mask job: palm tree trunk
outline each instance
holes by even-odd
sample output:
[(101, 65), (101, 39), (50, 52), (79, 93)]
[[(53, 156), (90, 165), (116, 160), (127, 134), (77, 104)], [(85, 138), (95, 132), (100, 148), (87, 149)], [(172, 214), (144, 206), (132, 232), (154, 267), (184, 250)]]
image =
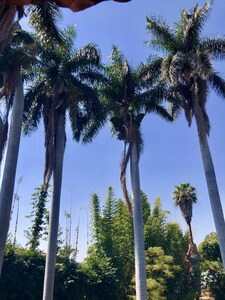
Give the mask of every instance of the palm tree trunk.
[(141, 197), (140, 187), (139, 164), (139, 159), (135, 142), (134, 141), (132, 148), (130, 162), (130, 168), (131, 182), (133, 197), (133, 218), (134, 234), (135, 256), (135, 267), (136, 289), (136, 300), (146, 300), (147, 298), (146, 272), (145, 250), (144, 243), (144, 234), (143, 217)]
[(191, 224), (190, 222), (187, 223), (188, 227), (190, 242), (192, 244), (194, 244), (193, 240), (193, 236)]
[(201, 115), (202, 114), (197, 95), (195, 95), (194, 108), (195, 117), (197, 128), (198, 134), (201, 153), (205, 174), (208, 190), (214, 221), (218, 238), (219, 244), (222, 260), (224, 271), (225, 269), (225, 225), (223, 211), (220, 198), (217, 182), (214, 166), (210, 150), (206, 133), (203, 135), (202, 128), (202, 123), (204, 121)]
[(22, 79), (19, 74), (15, 90), (15, 97), (13, 103), (8, 141), (6, 156), (1, 187), (0, 196), (0, 275), (1, 272), (4, 254), (4, 250), (7, 238), (7, 235), (9, 227), (11, 209), (12, 203), (16, 172), (21, 132), (24, 105), (23, 84)]
[(4, 50), (7, 46), (11, 40), (15, 26), (14, 17), (15, 19), (16, 11), (16, 6), (14, 5), (8, 6), (10, 5), (0, 4), (0, 54), (2, 54)]
[(55, 161), (53, 175), (53, 184), (52, 199), (51, 204), (49, 225), (48, 244), (46, 263), (45, 270), (44, 285), (43, 296), (43, 300), (52, 300), (53, 298), (54, 281), (55, 271), (55, 266), (57, 249), (58, 228), (59, 224), (60, 202), (61, 192), (62, 177), (64, 152), (65, 144), (65, 114), (60, 113), (58, 119), (57, 129), (56, 136), (56, 145), (55, 143), (56, 150)]

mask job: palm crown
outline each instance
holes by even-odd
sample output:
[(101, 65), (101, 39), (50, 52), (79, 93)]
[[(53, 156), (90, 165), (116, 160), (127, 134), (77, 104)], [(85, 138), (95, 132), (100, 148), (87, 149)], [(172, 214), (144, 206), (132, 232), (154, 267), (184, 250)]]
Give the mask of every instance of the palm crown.
[(49, 43), (38, 42), (38, 63), (33, 67), (36, 74), (34, 82), (25, 95), (26, 110), (25, 108), (25, 124), (24, 131), (28, 134), (31, 130), (36, 129), (43, 115), (45, 130), (46, 161), (45, 176), (45, 184), (47, 185), (51, 176), (52, 170), (52, 166), (54, 155), (54, 138), (57, 125), (57, 119), (59, 114), (68, 112), (74, 138), (78, 141), (82, 131), (88, 123), (89, 120), (98, 109), (98, 96), (92, 84), (101, 78), (101, 72), (98, 70), (100, 61), (100, 54), (97, 48), (92, 44), (87, 45), (77, 51), (73, 51), (73, 39), (75, 35), (74, 27), (64, 31), (64, 45), (58, 44), (51, 45)]
[(175, 190), (173, 193), (173, 198), (175, 205), (179, 207), (181, 210), (182, 214), (185, 219), (187, 224), (190, 225), (192, 218), (192, 210), (193, 204), (197, 202), (197, 197), (195, 188), (193, 187), (188, 183), (183, 183), (178, 186), (175, 186), (176, 189)]
[(153, 17), (147, 19), (147, 29), (152, 35), (152, 40), (150, 43), (158, 49), (164, 51), (165, 55), (161, 65), (161, 69), (163, 78), (170, 83), (173, 91), (179, 96), (180, 102), (178, 106), (183, 108), (189, 125), (191, 125), (193, 115), (197, 114), (194, 101), (194, 93), (198, 95), (198, 99), (197, 103), (201, 110), (202, 119), (201, 130), (201, 135), (209, 134), (210, 128), (209, 119), (205, 108), (207, 96), (211, 86), (219, 95), (225, 96), (225, 82), (214, 69), (212, 59), (220, 59), (224, 57), (225, 43), (225, 39), (205, 38), (201, 37), (203, 27), (209, 14), (212, 1), (207, 0), (203, 7), (196, 5), (195, 8), (188, 13), (186, 9), (183, 10), (180, 21), (175, 24), (175, 28), (171, 29), (164, 20)]
[[(103, 85), (100, 89), (106, 112), (109, 116), (112, 132), (113, 135), (117, 135), (118, 139), (123, 141), (125, 145), (125, 149), (121, 167), (121, 181), (125, 197), (128, 204), (129, 211), (131, 208), (126, 188), (126, 168), (129, 161), (133, 144), (135, 143), (139, 157), (143, 148), (143, 141), (141, 131), (141, 122), (147, 113), (154, 112), (158, 114), (166, 120), (172, 120), (171, 116), (163, 105), (166, 94), (166, 90), (164, 85), (157, 82), (159, 75), (158, 68), (160, 64), (160, 59), (153, 60), (146, 65), (141, 64), (135, 69), (132, 68), (117, 47), (113, 47), (111, 55), (111, 64), (105, 68), (106, 75), (108, 78), (108, 83)], [(126, 145), (128, 145), (128, 149), (126, 149)]]

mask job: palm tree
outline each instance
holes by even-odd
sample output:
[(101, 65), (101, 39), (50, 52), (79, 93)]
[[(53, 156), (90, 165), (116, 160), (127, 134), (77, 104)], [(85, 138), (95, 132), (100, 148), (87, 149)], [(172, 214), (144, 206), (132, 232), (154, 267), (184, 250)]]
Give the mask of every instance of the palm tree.
[[(63, 7), (68, 8), (75, 12), (81, 11), (104, 1), (106, 0), (34, 0), (36, 1), (30, 0), (0, 0), (0, 54), (2, 54), (5, 48), (9, 43), (11, 39), (17, 22), (16, 17), (18, 11), (18, 21), (22, 18), (24, 14), (24, 6), (26, 7), (28, 5), (34, 7), (34, 1), (36, 6), (43, 7)], [(132, 0), (112, 0), (114, 1), (124, 3)], [(48, 21), (47, 17), (44, 21)]]
[(189, 245), (184, 262), (185, 268), (188, 272), (193, 274), (192, 282), (194, 290), (199, 295), (201, 291), (200, 265), (200, 256), (196, 245), (193, 240), (192, 227), (191, 229), (192, 214), (192, 210), (193, 206), (197, 201), (196, 189), (188, 183), (182, 183), (178, 186), (175, 186), (175, 189), (173, 193), (173, 198), (175, 205), (179, 207), (186, 222), (188, 226), (189, 234)]
[[(3, 85), (1, 92), (1, 96), (7, 98), (6, 105), (7, 109), (6, 118), (8, 117), (10, 106), (10, 98), (14, 95), (11, 117), (10, 128), (8, 136), (8, 142), (6, 152), (6, 158), (4, 166), (0, 194), (0, 274), (1, 272), (5, 246), (9, 227), (11, 208), (12, 204), (17, 162), (20, 140), (23, 115), (24, 100), (23, 93), (23, 81), (20, 69), (28, 67), (33, 60), (30, 51), (30, 45), (32, 44), (33, 40), (29, 34), (19, 29), (16, 31), (9, 47), (6, 48), (3, 55), (0, 59), (0, 63), (2, 67), (2, 73), (0, 73)], [(1, 141), (6, 143), (7, 135), (7, 122), (5, 122), (6, 128), (4, 128), (3, 133), (4, 137), (1, 136)], [(1, 144), (2, 153), (5, 147)]]
[[(13, 105), (10, 130), (8, 137), (8, 143), (6, 159), (4, 169), (0, 195), (0, 228), (0, 273), (1, 273), (4, 251), (10, 219), (10, 212), (12, 204), (13, 193), (15, 178), (22, 123), (23, 107), (24, 103), (23, 98), (23, 92), (21, 89), (22, 82), (21, 71), (21, 66), (23, 71), (23, 76), (28, 79), (30, 74), (26, 72), (35, 61), (36, 50), (34, 46), (34, 40), (30, 34), (20, 29), (18, 22), (13, 22), (13, 30), (9, 29), (11, 35), (8, 41), (1, 50), (3, 51), (0, 60), (1, 71), (0, 76), (0, 98), (4, 97), (6, 100), (6, 112), (4, 118), (0, 122), (0, 139), (1, 143), (0, 150), (0, 161), (1, 163), (3, 153), (7, 139), (8, 125), (8, 118), (10, 107), (10, 103), (9, 101), (15, 90), (15, 95)], [(35, 7), (35, 10), (31, 10), (31, 19), (39, 29), (39, 32), (46, 37), (49, 31), (51, 34), (52, 41), (56, 41), (61, 42), (61, 37), (57, 29), (56, 22), (56, 18), (59, 14), (58, 7), (51, 5), (40, 5)], [(0, 14), (5, 12), (0, 5)], [(6, 24), (10, 27), (10, 22)], [(35, 18), (38, 22), (34, 22)], [(17, 85), (19, 89), (15, 89)]]
[(98, 109), (98, 96), (92, 83), (101, 79), (101, 72), (98, 71), (100, 60), (100, 55), (98, 50), (95, 45), (91, 44), (85, 46), (79, 50), (73, 51), (73, 45), (75, 33), (74, 28), (70, 28), (63, 33), (64, 37), (64, 44), (52, 42), (39, 41), (39, 65), (35, 67), (37, 76), (33, 84), (29, 89), (25, 97), (26, 102), (32, 108), (26, 111), (25, 132), (28, 133), (32, 130), (37, 128), (42, 116), (43, 116), (45, 131), (45, 146), (46, 150), (45, 159), (44, 184), (46, 191), (53, 173), (53, 187), (50, 213), (49, 228), (48, 245), (45, 274), (43, 299), (49, 300), (53, 298), (54, 277), (57, 245), (57, 240), (59, 217), (64, 152), (66, 141), (65, 127), (66, 123), (66, 113), (68, 112), (73, 133), (73, 137), (78, 141), (84, 126), (88, 124), (89, 119)]
[(197, 202), (197, 197), (195, 188), (193, 187), (188, 183), (182, 183), (178, 186), (175, 186), (175, 190), (173, 193), (173, 198), (175, 205), (179, 207), (186, 222), (189, 230), (190, 243), (193, 244), (193, 237), (191, 225), (192, 217), (192, 212), (193, 204)]
[(212, 0), (207, 0), (205, 4), (202, 8), (198, 5), (189, 13), (185, 10), (182, 11), (180, 22), (175, 24), (175, 29), (171, 29), (162, 19), (158, 19), (154, 17), (147, 18), (147, 29), (152, 35), (152, 39), (151, 43), (166, 53), (161, 66), (162, 75), (164, 79), (170, 86), (172, 91), (179, 99), (179, 103), (174, 104), (174, 109), (183, 109), (190, 127), (193, 117), (196, 122), (202, 158), (208, 190), (209, 196), (219, 242), (224, 269), (225, 267), (225, 228), (224, 217), (213, 163), (208, 142), (208, 138), (210, 131), (210, 124), (206, 109), (207, 98), (210, 87), (221, 96), (225, 97), (225, 82), (214, 69), (212, 59), (224, 58), (225, 39), (201, 38), (202, 29), (206, 21), (212, 4)]
[[(29, 14), (29, 20), (30, 24), (36, 27), (39, 26), (39, 34), (41, 34), (42, 38), (48, 40), (51, 35), (51, 39), (55, 39), (58, 43), (61, 39), (56, 22), (56, 20), (61, 17), (60, 9), (55, 2), (51, 1), (40, 1), (40, 3), (37, 1), (36, 5), (32, 5), (26, 6), (26, 10)], [(25, 9), (20, 1), (14, 4), (11, 1), (5, 4), (5, 0), (2, 5), (0, 0), (0, 56), (4, 51), (4, 49), (8, 46), (12, 39), (14, 33), (17, 28), (19, 21), (23, 17)]]
[[(117, 134), (117, 138), (124, 142), (125, 147), (123, 160), (121, 166), (121, 181), (124, 194), (129, 209), (133, 211), (135, 249), (135, 264), (136, 286), (136, 299), (147, 299), (146, 274), (143, 222), (140, 184), (139, 167), (139, 160), (143, 147), (143, 140), (141, 132), (141, 122), (147, 113), (154, 112), (167, 120), (173, 120), (163, 106), (162, 101), (165, 91), (164, 86), (156, 85), (157, 71), (160, 61), (156, 60), (146, 65), (141, 64), (137, 69), (133, 70), (120, 51), (114, 46), (111, 57), (111, 65), (105, 68), (106, 73), (108, 77), (109, 83), (102, 86), (100, 90), (102, 95), (106, 110), (109, 115), (113, 134)], [(133, 196), (133, 208), (130, 202), (126, 187), (126, 166), (130, 160), (130, 168), (131, 184)]]

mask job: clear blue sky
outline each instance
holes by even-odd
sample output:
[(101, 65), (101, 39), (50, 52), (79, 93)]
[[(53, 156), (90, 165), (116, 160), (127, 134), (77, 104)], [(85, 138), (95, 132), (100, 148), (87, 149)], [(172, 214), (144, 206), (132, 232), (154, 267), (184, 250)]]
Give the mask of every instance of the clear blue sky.
[[(183, 115), (173, 124), (168, 124), (155, 115), (149, 115), (143, 122), (143, 133), (145, 145), (143, 154), (140, 161), (141, 186), (152, 204), (155, 197), (160, 196), (163, 208), (172, 211), (169, 220), (179, 222), (185, 230), (186, 228), (179, 210), (173, 206), (171, 195), (175, 185), (186, 181), (197, 188), (198, 202), (194, 207), (193, 228), (195, 242), (200, 243), (206, 234), (214, 230), (214, 226), (200, 154), (195, 125), (189, 129)], [(107, 63), (107, 57), (110, 53), (113, 44), (118, 45), (128, 59), (134, 66), (140, 62), (144, 62), (153, 51), (144, 42), (151, 38), (145, 31), (146, 23), (146, 16), (157, 15), (163, 15), (171, 26), (178, 18), (183, 7), (192, 8), (197, 2), (192, 0), (173, 0), (169, 1), (161, 0), (134, 0), (125, 4), (108, 1), (79, 13), (73, 13), (66, 9), (62, 9), (64, 17), (62, 24), (66, 26), (77, 24), (77, 37), (75, 45), (77, 48), (89, 42), (94, 42), (98, 44), (102, 52), (103, 61)], [(109, 185), (113, 186), (116, 197), (122, 197), (119, 179), (120, 163), (123, 148), (123, 144), (111, 136), (108, 128), (103, 129), (91, 145), (82, 146), (72, 141), (71, 134), (68, 126), (67, 143), (64, 164), (62, 197), (61, 204), (61, 216), (60, 225), (65, 226), (64, 210), (69, 210), (69, 200), (72, 193), (72, 219), (73, 237), (81, 207), (89, 208), (91, 193), (96, 192), (104, 200)], [(42, 128), (31, 136), (22, 139), (18, 166), (17, 177), (23, 176), (23, 181), (19, 191), (21, 202), (18, 237), (18, 241), (24, 244), (23, 230), (29, 226), (29, 220), (24, 217), (32, 210), (29, 204), (32, 192), (41, 183), (44, 164), (44, 136)], [(207, 105), (212, 127), (211, 135), (209, 140), (217, 174), (221, 198), (224, 207), (225, 189), (225, 101), (211, 93)], [(210, 17), (205, 27), (204, 35), (221, 36), (225, 33), (225, 4), (224, 0), (216, 0)], [(79, 244), (79, 260), (85, 256), (86, 248), (86, 213), (81, 210), (81, 218)], [(217, 61), (216, 66), (221, 75), (225, 78), (225, 65)], [(21, 23), (26, 25), (26, 19)], [(201, 5), (205, 2), (199, 1)]]

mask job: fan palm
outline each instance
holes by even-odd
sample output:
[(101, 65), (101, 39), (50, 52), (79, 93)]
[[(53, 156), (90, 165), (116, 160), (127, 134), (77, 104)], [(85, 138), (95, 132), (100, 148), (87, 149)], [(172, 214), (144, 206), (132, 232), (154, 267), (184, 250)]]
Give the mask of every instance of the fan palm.
[(221, 96), (225, 98), (225, 82), (214, 69), (212, 59), (224, 58), (225, 40), (218, 38), (201, 38), (202, 29), (206, 21), (212, 4), (212, 0), (207, 0), (205, 4), (202, 8), (198, 5), (188, 13), (187, 10), (183, 10), (180, 21), (175, 25), (175, 29), (171, 29), (162, 19), (157, 19), (153, 17), (147, 19), (147, 29), (152, 35), (152, 44), (162, 50), (166, 53), (161, 66), (162, 75), (173, 91), (180, 99), (179, 103), (175, 104), (176, 109), (183, 109), (190, 127), (193, 117), (196, 122), (202, 158), (214, 220), (216, 229), (218, 236), (223, 263), (225, 269), (225, 226), (223, 212), (213, 163), (208, 142), (208, 138), (210, 131), (210, 123), (206, 108), (207, 97), (209, 92), (210, 87)]
[(175, 186), (175, 190), (173, 193), (173, 198), (175, 205), (179, 207), (186, 222), (188, 226), (190, 239), (191, 244), (193, 244), (193, 237), (191, 225), (192, 217), (192, 212), (193, 204), (197, 202), (197, 197), (195, 188), (193, 187), (188, 183), (183, 183), (178, 186)]
[[(116, 47), (114, 46), (111, 57), (111, 64), (105, 70), (110, 82), (103, 86), (101, 91), (105, 108), (109, 115), (113, 134), (117, 134), (117, 138), (125, 143), (124, 155), (121, 166), (121, 181), (125, 198), (128, 204), (128, 208), (133, 211), (135, 250), (136, 295), (137, 299), (147, 299), (146, 288), (146, 269), (145, 260), (144, 237), (142, 209), (139, 170), (139, 160), (143, 147), (143, 140), (141, 132), (141, 122), (147, 113), (154, 112), (167, 120), (173, 120), (162, 104), (165, 91), (164, 86), (156, 85), (155, 82), (157, 78), (159, 61), (157, 60), (152, 62), (147, 65), (142, 64), (134, 70)], [(126, 166), (130, 160), (130, 168), (131, 184), (133, 196), (133, 208), (130, 202), (126, 187)]]
[(23, 93), (23, 82), (21, 74), (21, 67), (25, 68), (29, 66), (33, 60), (29, 46), (32, 44), (33, 40), (29, 34), (17, 28), (9, 47), (8, 45), (0, 59), (1, 70), (0, 77), (2, 85), (1, 93), (1, 97), (5, 98), (6, 113), (5, 120), (1, 122), (1, 134), (0, 138), (2, 143), (1, 146), (1, 159), (7, 138), (8, 121), (7, 121), (10, 108), (10, 101), (13, 97), (13, 102), (9, 134), (8, 137), (8, 142), (1, 186), (0, 195), (0, 273), (1, 273), (4, 251), (10, 219), (10, 214), (12, 203), (14, 186), (18, 156), (22, 123), (24, 102)]
[[(194, 291), (200, 294), (201, 290), (200, 267), (200, 256), (196, 245), (193, 240), (192, 228), (191, 227), (192, 215), (193, 203), (194, 205), (197, 201), (196, 189), (188, 183), (182, 183), (178, 186), (175, 186), (175, 189), (173, 193), (173, 198), (175, 205), (179, 207), (186, 222), (188, 226), (189, 234), (189, 245), (188, 250), (186, 254), (185, 261), (185, 265), (189, 272), (190, 272), (193, 273), (193, 287)], [(191, 268), (193, 271), (191, 272)]]
[(62, 180), (64, 150), (66, 141), (65, 127), (66, 123), (66, 113), (68, 112), (73, 133), (73, 137), (78, 141), (82, 131), (89, 120), (98, 109), (98, 96), (92, 83), (101, 79), (101, 74), (98, 70), (100, 61), (100, 55), (98, 50), (95, 45), (90, 44), (76, 51), (73, 50), (73, 44), (75, 33), (74, 29), (70, 28), (64, 32), (64, 45), (49, 42), (39, 41), (39, 65), (35, 69), (37, 77), (25, 96), (26, 104), (31, 103), (31, 109), (26, 111), (25, 126), (25, 132), (27, 133), (37, 128), (42, 116), (43, 117), (45, 130), (45, 146), (46, 150), (45, 159), (44, 184), (46, 191), (53, 173), (53, 187), (50, 214), (48, 244), (43, 299), (53, 299), (53, 294), (54, 276), (57, 245), (57, 238), (59, 218), (61, 186)]

